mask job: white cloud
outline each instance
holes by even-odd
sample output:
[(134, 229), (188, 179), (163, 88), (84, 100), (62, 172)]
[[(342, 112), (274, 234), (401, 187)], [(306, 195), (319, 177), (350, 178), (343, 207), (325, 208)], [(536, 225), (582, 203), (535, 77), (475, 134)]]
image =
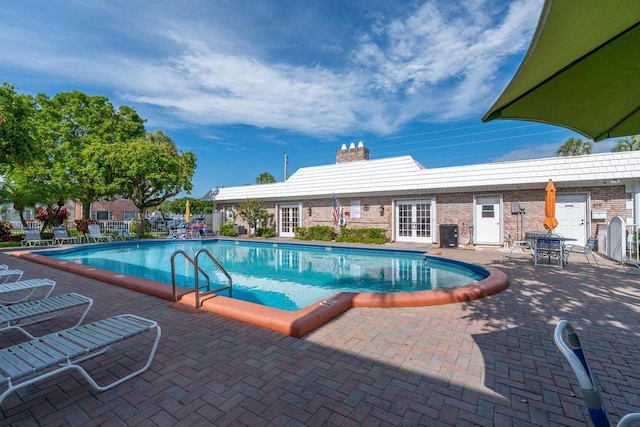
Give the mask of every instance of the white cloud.
[[(566, 134), (559, 138), (555, 138), (555, 142), (547, 143), (542, 143), (534, 142), (528, 143), (525, 147), (510, 151), (493, 160), (497, 162), (521, 160), (540, 158), (557, 157), (557, 151), (568, 137), (575, 137), (587, 140), (580, 135), (567, 131)], [(617, 140), (607, 140), (593, 143), (593, 153), (611, 152), (613, 147), (617, 144)]]
[[(348, 43), (360, 43), (339, 59), (347, 66), (325, 65), (330, 58), (313, 57), (307, 66), (297, 59), (273, 54), (287, 49), (259, 50), (269, 43), (256, 45), (256, 40), (266, 36), (239, 15), (228, 18), (240, 28), (223, 22), (232, 12), (233, 3), (225, 4), (224, 13), (216, 15), (202, 3), (202, 17), (190, 10), (172, 10), (171, 3), (149, 10), (119, 2), (105, 9), (106, 3), (98, 3), (93, 12), (113, 21), (101, 24), (102, 35), (116, 37), (115, 45), (101, 46), (92, 36), (65, 49), (64, 41), (83, 36), (79, 33), (53, 35), (38, 42), (21, 42), (0, 33), (0, 47), (8, 47), (10, 39), (14, 61), (26, 70), (54, 74), (61, 78), (114, 90), (126, 102), (134, 102), (147, 107), (148, 112), (160, 111), (150, 121), (173, 120), (184, 124), (213, 125), (241, 124), (290, 130), (310, 135), (339, 135), (363, 132), (388, 134), (414, 119), (437, 122), (481, 115), (497, 97), (510, 75), (505, 75), (503, 69), (515, 56), (523, 53), (534, 29), (541, 4), (541, 0), (516, 0), (506, 10), (501, 2), (488, 0), (454, 4), (450, 2), (427, 1), (412, 11), (397, 8), (406, 15), (371, 21), (366, 31), (359, 29)], [(304, 46), (336, 44), (305, 39), (305, 32), (292, 21), (288, 30), (299, 28), (287, 41), (304, 53)], [(116, 19), (119, 11), (126, 10), (125, 22)], [(264, 17), (273, 12), (262, 4)], [(330, 56), (341, 52), (331, 48)]]

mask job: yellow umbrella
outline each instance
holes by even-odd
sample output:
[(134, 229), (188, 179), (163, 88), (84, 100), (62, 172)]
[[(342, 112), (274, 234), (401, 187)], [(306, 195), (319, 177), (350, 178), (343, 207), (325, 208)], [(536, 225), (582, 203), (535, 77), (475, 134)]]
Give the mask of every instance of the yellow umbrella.
[(544, 227), (551, 232), (551, 231), (557, 227), (558, 223), (557, 219), (555, 217), (556, 193), (556, 189), (551, 179), (550, 178), (545, 190), (545, 218), (543, 222)]
[(185, 223), (186, 222), (188, 225), (190, 222), (191, 216), (190, 207), (190, 203), (188, 199), (186, 202)]

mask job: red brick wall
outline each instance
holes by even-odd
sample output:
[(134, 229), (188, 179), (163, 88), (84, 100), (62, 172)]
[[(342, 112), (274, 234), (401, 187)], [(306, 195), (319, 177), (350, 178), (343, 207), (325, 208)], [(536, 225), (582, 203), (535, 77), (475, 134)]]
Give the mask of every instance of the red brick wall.
[[(525, 206), (524, 231), (544, 231), (542, 224), (544, 217), (544, 189), (534, 189), (532, 190), (513, 190), (493, 193), (473, 192), (442, 194), (420, 194), (397, 198), (397, 200), (410, 199), (436, 199), (436, 229), (433, 236), (437, 236), (437, 227), (441, 224), (458, 224), (459, 243), (465, 244), (470, 241), (473, 222), (474, 196), (502, 194), (503, 200), (503, 225), (505, 233), (509, 231), (515, 238), (520, 227), (518, 214), (511, 214), (511, 203), (516, 202)], [(356, 228), (382, 228), (387, 230), (387, 236), (391, 236), (391, 222), (392, 218), (391, 205), (392, 198), (388, 196), (364, 197), (339, 198), (344, 213), (350, 213), (346, 217), (347, 227)], [(625, 185), (588, 188), (567, 188), (557, 187), (558, 195), (577, 193), (590, 194), (590, 210), (601, 210), (607, 212), (607, 218), (603, 220), (591, 220), (591, 234), (595, 236), (597, 224), (607, 224), (615, 215), (626, 219), (633, 213), (626, 208), (626, 202), (631, 200), (631, 194), (625, 193)], [(332, 198), (319, 199), (303, 201), (301, 226), (307, 227), (317, 225), (332, 226)], [(351, 200), (360, 200), (360, 219), (351, 217)], [(275, 202), (267, 202), (266, 205), (270, 213), (275, 213)], [(384, 214), (380, 217), (379, 208), (384, 205)], [(311, 206), (311, 216), (307, 211)], [(242, 223), (241, 219), (237, 218), (238, 224)], [(369, 209), (365, 210), (366, 205)]]
[[(590, 223), (590, 235), (596, 235), (597, 224), (607, 224), (614, 216), (620, 216), (625, 219), (633, 214), (630, 210), (626, 209), (626, 202), (632, 199), (630, 194), (625, 192), (625, 185), (618, 186), (565, 188), (557, 187), (557, 195), (582, 193), (580, 194), (590, 194), (590, 203), (589, 210), (606, 211), (607, 215), (605, 220), (593, 220), (586, 218)], [(511, 213), (511, 202), (517, 202), (526, 206), (526, 211), (524, 218), (524, 229), (530, 231), (545, 231), (542, 222), (545, 218), (544, 205), (544, 192), (539, 190), (504, 191), (504, 217), (503, 224), (505, 232), (509, 230), (514, 237), (518, 228), (519, 215)]]
[(436, 227), (440, 224), (458, 224), (458, 240), (460, 244), (468, 244), (471, 240), (471, 230), (470, 226), (473, 225), (473, 213), (474, 193), (453, 193), (451, 194), (438, 194), (436, 197), (436, 218), (437, 222)]
[(338, 150), (336, 153), (336, 163), (350, 162), (352, 161), (369, 160), (369, 152), (368, 148), (364, 147), (358, 147), (356, 148), (350, 148), (343, 150)]
[(108, 211), (112, 213), (111, 219), (115, 221), (123, 220), (123, 212), (128, 211), (132, 211), (137, 212), (138, 210), (130, 199), (124, 199), (119, 197), (114, 200), (110, 201), (102, 199), (93, 203), (91, 208), (92, 212), (104, 211)]

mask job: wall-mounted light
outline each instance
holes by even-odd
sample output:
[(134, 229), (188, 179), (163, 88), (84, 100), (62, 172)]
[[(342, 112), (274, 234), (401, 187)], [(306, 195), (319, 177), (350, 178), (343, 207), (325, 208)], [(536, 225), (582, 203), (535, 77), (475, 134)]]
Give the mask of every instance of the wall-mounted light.
[(382, 216), (384, 215), (384, 210), (385, 210), (383, 205), (381, 205), (378, 209), (381, 217)]
[(311, 216), (312, 214), (312, 207), (308, 206), (307, 208), (308, 216)]
[(369, 206), (370, 205), (366, 204), (363, 206), (363, 210), (365, 211), (368, 211), (369, 210)]

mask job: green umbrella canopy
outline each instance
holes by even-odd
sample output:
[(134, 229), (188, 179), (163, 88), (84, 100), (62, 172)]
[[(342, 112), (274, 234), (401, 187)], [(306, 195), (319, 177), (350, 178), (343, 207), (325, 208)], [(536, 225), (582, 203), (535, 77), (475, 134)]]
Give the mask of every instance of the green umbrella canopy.
[(493, 106), (482, 118), (484, 122), (496, 119), (527, 120), (563, 126), (580, 133), (596, 141), (612, 137), (626, 136), (640, 133), (640, 0), (620, 0), (614, 1), (592, 0), (546, 0), (541, 15), (533, 40), (515, 76)]

